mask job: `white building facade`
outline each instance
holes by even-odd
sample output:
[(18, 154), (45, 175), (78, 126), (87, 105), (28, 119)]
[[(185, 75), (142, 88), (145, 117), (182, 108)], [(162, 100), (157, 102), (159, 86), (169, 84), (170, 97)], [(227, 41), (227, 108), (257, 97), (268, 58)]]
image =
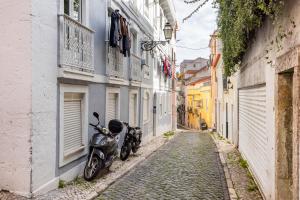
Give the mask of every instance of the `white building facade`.
[[(151, 51), (142, 51), (141, 46), (142, 41), (157, 40), (164, 40), (163, 29), (166, 22), (170, 23), (172, 27), (176, 27), (175, 10), (172, 1), (166, 0), (161, 1), (151, 0), (126, 0), (122, 1), (104, 0), (75, 0), (43, 1), (33, 0), (24, 2), (4, 0), (3, 4), (5, 12), (1, 12), (1, 25), (6, 31), (0, 33), (3, 44), (0, 48), (0, 62), (4, 70), (0, 77), (0, 100), (0, 142), (1, 146), (0, 161), (0, 188), (25, 196), (32, 196), (44, 193), (58, 187), (59, 180), (69, 181), (81, 174), (85, 163), (88, 150), (88, 142), (93, 133), (88, 124), (94, 120), (92, 113), (95, 111), (99, 113), (102, 124), (107, 124), (109, 120), (116, 118), (128, 122), (132, 125), (142, 127), (144, 135), (144, 143), (148, 142), (155, 136), (171, 130), (176, 127), (174, 117), (175, 96), (173, 90), (171, 77), (166, 77), (162, 72), (162, 60), (167, 58), (171, 64), (175, 62), (174, 38), (164, 46), (159, 45)], [(114, 10), (119, 10), (120, 14), (127, 19), (131, 35), (131, 56), (124, 57), (117, 48), (109, 47), (110, 16)]]

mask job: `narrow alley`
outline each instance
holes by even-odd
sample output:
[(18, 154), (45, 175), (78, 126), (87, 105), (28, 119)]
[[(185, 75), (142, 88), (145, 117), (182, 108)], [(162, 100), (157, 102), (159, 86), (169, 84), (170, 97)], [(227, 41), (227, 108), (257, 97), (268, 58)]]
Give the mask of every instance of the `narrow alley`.
[(97, 200), (108, 199), (115, 199), (115, 200), (130, 199), (212, 199), (216, 200), (221, 199), (229, 199), (227, 187), (222, 166), (214, 142), (208, 133), (187, 132), (178, 135), (167, 144), (163, 146), (158, 150), (144, 162), (139, 165), (133, 170), (108, 188)]

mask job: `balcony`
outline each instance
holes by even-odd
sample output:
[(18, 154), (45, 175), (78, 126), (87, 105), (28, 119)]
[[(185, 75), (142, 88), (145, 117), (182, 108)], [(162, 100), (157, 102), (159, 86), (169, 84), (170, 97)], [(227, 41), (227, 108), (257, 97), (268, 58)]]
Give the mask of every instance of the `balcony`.
[(107, 51), (107, 63), (106, 72), (107, 76), (118, 78), (124, 78), (124, 72), (123, 65), (124, 55), (120, 53), (120, 49), (119, 47), (113, 48), (109, 46), (109, 42), (107, 41), (106, 45)]
[(130, 80), (133, 81), (141, 81), (142, 79), (141, 61), (141, 58), (133, 54), (131, 54), (130, 67)]
[(63, 14), (64, 15), (59, 15), (60, 27), (60, 56), (59, 63), (60, 67), (65, 68), (73, 69), (77, 71), (90, 73), (94, 73), (94, 31), (86, 27), (77, 21), (73, 19), (67, 15)]

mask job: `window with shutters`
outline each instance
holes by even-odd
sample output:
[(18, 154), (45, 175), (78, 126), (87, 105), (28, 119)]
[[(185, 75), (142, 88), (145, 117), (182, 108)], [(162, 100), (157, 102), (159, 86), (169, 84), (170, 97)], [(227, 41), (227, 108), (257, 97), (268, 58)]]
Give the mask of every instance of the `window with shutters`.
[(106, 93), (106, 110), (105, 121), (107, 127), (109, 122), (109, 121), (113, 119), (120, 119), (120, 89), (118, 88), (108, 87)]
[(149, 92), (145, 92), (144, 94), (143, 109), (143, 120), (144, 122), (148, 122), (149, 121), (150, 109), (150, 96)]
[(161, 93), (160, 95), (159, 104), (160, 114), (160, 118), (162, 118), (163, 114), (163, 97)]
[(168, 103), (167, 101), (168, 109), (168, 113), (171, 114), (172, 112), (172, 95), (170, 92), (168, 95)]
[(167, 105), (168, 101), (167, 103), (168, 99), (167, 101), (168, 97), (166, 92), (164, 95), (164, 107), (163, 105), (164, 109), (164, 113), (166, 116), (167, 112)]
[(62, 84), (60, 88), (60, 151), (60, 158), (59, 165), (62, 166), (70, 162), (79, 158), (87, 153), (87, 136), (88, 138), (87, 129), (87, 113), (88, 109), (87, 104), (87, 98), (88, 94), (87, 92), (88, 88), (84, 86), (68, 85)]

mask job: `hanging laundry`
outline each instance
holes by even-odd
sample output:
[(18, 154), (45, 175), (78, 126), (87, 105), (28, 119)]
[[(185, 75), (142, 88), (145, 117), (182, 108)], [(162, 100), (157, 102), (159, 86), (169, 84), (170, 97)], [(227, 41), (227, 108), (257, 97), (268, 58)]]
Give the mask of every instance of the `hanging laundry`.
[(171, 63), (169, 63), (168, 68), (168, 74), (169, 78), (172, 78), (172, 67)]
[(111, 47), (117, 47), (122, 37), (120, 23), (120, 18), (119, 11), (117, 10), (113, 12), (112, 11), (111, 18), (111, 22), (110, 33), (109, 42)]
[(126, 18), (125, 18), (121, 16), (120, 17), (120, 22), (122, 38), (121, 47), (121, 53), (124, 54), (124, 57), (130, 57), (130, 50), (131, 46), (130, 33), (128, 28), (128, 24)]
[(165, 57), (164, 64), (164, 71), (163, 71), (165, 75), (166, 77), (168, 72), (168, 71), (167, 67), (168, 69), (168, 64), (167, 57)]

